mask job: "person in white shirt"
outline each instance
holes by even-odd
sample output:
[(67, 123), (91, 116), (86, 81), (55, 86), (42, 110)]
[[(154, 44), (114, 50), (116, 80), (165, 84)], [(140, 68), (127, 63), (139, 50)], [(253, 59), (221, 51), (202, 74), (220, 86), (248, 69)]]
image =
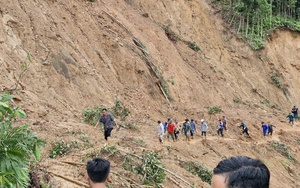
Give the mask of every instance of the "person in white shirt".
[(161, 122), (161, 121), (156, 122), (158, 123), (158, 135), (160, 143), (163, 143), (164, 130), (164, 126)]

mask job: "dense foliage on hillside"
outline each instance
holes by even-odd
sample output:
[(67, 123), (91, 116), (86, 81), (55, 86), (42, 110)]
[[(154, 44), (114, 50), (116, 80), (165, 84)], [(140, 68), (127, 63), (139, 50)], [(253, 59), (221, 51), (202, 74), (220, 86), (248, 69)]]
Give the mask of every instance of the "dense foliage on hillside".
[(251, 45), (253, 49), (257, 50), (264, 47), (264, 40), (275, 30), (282, 27), (287, 28), (293, 30), (300, 31), (300, 0), (219, 0), (221, 1), (212, 0), (218, 7), (223, 13), (223, 18), (237, 33), (240, 36)]
[(18, 116), (23, 118), (27, 117), (24, 111), (20, 110), (18, 106), (13, 106), (9, 103), (13, 100), (14, 96), (7, 94), (0, 94), (0, 187), (26, 187), (30, 181), (29, 174), (30, 170), (29, 169), (30, 163), (34, 162), (40, 159), (40, 147), (46, 143), (44, 141), (39, 139), (36, 135), (29, 130), (28, 125), (16, 126), (12, 126)]

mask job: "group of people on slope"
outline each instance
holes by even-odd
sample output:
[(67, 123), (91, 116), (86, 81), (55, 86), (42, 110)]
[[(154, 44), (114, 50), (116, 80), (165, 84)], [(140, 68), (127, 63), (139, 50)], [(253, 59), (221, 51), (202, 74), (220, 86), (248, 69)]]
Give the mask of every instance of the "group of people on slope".
[[(166, 133), (167, 135), (168, 141), (171, 137), (174, 142), (179, 140), (179, 135), (180, 133), (185, 135), (185, 141), (189, 141), (194, 138), (194, 136), (197, 131), (197, 123), (198, 122), (193, 119), (192, 118), (190, 122), (188, 118), (184, 121), (180, 123), (176, 118), (173, 122), (173, 120), (169, 118), (164, 124), (159, 120), (157, 123), (158, 123), (158, 135), (160, 143), (163, 143), (163, 138)], [(217, 128), (217, 134), (223, 137), (224, 136), (223, 131), (228, 129), (227, 128), (227, 121), (224, 115), (223, 118), (218, 120), (220, 121), (219, 122)], [(199, 127), (201, 131), (201, 135), (205, 140), (206, 138), (206, 134), (208, 127), (208, 125), (204, 119), (201, 119), (200, 127)]]
[(269, 122), (270, 123), (266, 124), (263, 122), (261, 123), (262, 125), (263, 136), (265, 137), (267, 134), (271, 136), (273, 135), (273, 131), (275, 127), (276, 128), (277, 127), (273, 125)]

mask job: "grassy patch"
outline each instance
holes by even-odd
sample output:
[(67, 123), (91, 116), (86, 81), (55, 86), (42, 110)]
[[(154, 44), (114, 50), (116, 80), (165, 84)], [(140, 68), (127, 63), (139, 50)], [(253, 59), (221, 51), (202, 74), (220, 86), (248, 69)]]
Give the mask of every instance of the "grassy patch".
[(273, 81), (277, 87), (281, 89), (282, 87), (281, 81), (280, 80), (278, 74), (274, 73), (271, 75), (272, 82)]
[(180, 165), (182, 167), (191, 173), (200, 177), (202, 181), (207, 182), (209, 184), (211, 184), (212, 172), (212, 171), (206, 168), (203, 164), (199, 163), (195, 163), (195, 162), (190, 161), (188, 162), (181, 162)]
[(107, 107), (103, 106), (96, 106), (98, 107), (90, 108), (85, 108), (83, 112), (83, 122), (88, 123), (94, 126), (95, 124), (96, 126), (97, 121), (99, 118), (102, 112), (102, 109)]
[(125, 125), (123, 125), (129, 129), (134, 130), (139, 130), (139, 126), (138, 128), (135, 124), (131, 123), (125, 123)]
[(65, 141), (58, 141), (54, 143), (53, 142), (53, 146), (51, 150), (50, 151), (49, 157), (52, 158), (56, 158), (60, 156), (62, 156), (67, 153), (73, 148), (76, 147), (77, 143), (75, 140), (75, 142), (67, 143), (63, 142)]
[(235, 103), (241, 103), (241, 99), (239, 98), (234, 98), (233, 101)]
[(100, 117), (102, 113), (102, 110), (105, 108), (112, 113), (113, 116), (120, 118), (121, 119), (119, 120), (124, 122), (129, 115), (130, 114), (130, 110), (124, 106), (120, 100), (116, 99), (114, 104), (115, 105), (110, 108), (107, 107), (102, 105), (92, 108), (85, 108), (83, 112), (83, 122), (88, 123), (94, 126), (97, 122), (97, 121)]
[(272, 141), (270, 144), (272, 148), (282, 155), (289, 159), (290, 160), (294, 160), (294, 159), (289, 149), (285, 144), (277, 142), (278, 141)]
[(166, 177), (165, 171), (157, 166), (164, 167), (164, 165), (159, 161), (158, 156), (156, 152), (146, 152), (143, 157), (142, 164), (139, 169), (139, 175), (140, 173), (143, 177), (143, 181), (145, 185), (154, 185), (158, 187), (161, 187)]
[(265, 99), (261, 100), (260, 102), (270, 108), (273, 108), (274, 106), (269, 100)]
[(200, 47), (194, 42), (193, 41), (189, 41), (185, 40), (182, 38), (177, 34), (173, 31), (171, 30), (169, 25), (162, 27), (165, 32), (165, 33), (169, 40), (174, 41), (172, 42), (177, 42), (178, 40), (183, 42), (184, 43), (191, 49), (197, 52), (198, 51), (200, 51)]
[(208, 107), (208, 112), (210, 115), (215, 114), (222, 112), (221, 108), (217, 107)]

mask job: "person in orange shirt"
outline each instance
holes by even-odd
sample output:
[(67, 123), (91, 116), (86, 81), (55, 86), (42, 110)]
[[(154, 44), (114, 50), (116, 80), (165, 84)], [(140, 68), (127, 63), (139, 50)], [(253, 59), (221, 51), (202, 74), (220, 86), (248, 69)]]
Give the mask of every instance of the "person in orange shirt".
[(173, 141), (175, 141), (174, 133), (175, 129), (175, 125), (171, 119), (168, 123), (167, 128), (168, 133), (167, 137), (169, 141), (169, 136), (171, 136)]

